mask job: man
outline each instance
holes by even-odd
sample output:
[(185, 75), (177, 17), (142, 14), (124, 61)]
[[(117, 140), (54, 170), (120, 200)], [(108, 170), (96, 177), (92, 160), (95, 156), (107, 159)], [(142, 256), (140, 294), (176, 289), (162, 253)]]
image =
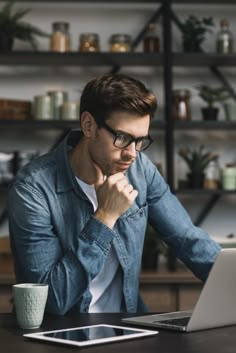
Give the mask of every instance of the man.
[(76, 309), (82, 312), (134, 312), (147, 310), (139, 295), (139, 276), (145, 231), (148, 220), (157, 230), (161, 237), (173, 250), (176, 255), (203, 281), (208, 275), (220, 247), (202, 230), (194, 226), (189, 217), (153, 164), (141, 151), (147, 148), (152, 142), (149, 132), (150, 121), (154, 116), (157, 105), (156, 98), (141, 82), (121, 74), (106, 74), (89, 82), (85, 87), (81, 97), (80, 108), (81, 131), (74, 131), (53, 151), (32, 162), (19, 172), (9, 192), (9, 215), (10, 235), (17, 282), (37, 282), (49, 284), (49, 294), (47, 308), (50, 313), (63, 314)]

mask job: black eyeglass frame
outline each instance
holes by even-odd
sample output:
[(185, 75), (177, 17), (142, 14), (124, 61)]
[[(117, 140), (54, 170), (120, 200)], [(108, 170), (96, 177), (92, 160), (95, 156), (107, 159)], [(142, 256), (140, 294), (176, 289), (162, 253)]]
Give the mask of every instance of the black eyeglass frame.
[[(114, 130), (108, 125), (104, 122), (97, 122), (97, 125), (104, 128), (114, 136), (114, 139), (113, 144), (116, 148), (123, 149), (127, 147), (134, 142), (135, 142), (135, 148), (137, 152), (146, 150), (153, 142), (153, 140), (151, 136), (149, 134), (145, 137), (141, 137), (135, 138), (131, 135), (127, 133), (120, 133)], [(128, 136), (130, 137), (130, 141), (124, 146), (121, 147), (116, 145), (116, 141), (119, 136), (123, 136), (122, 135)], [(144, 140), (148, 140), (149, 142), (147, 146), (143, 148), (137, 150), (136, 147), (139, 142), (143, 141)]]

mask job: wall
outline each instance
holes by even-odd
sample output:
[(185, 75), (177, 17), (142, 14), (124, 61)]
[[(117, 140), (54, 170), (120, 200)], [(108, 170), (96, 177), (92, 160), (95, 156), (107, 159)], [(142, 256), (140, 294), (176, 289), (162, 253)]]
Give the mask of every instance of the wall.
[[(157, 7), (157, 4), (109, 4), (105, 3), (95, 4), (77, 4), (71, 3), (61, 4), (27, 3), (28, 2), (14, 5), (22, 8), (29, 7), (33, 9), (25, 19), (51, 34), (51, 23), (55, 21), (68, 21), (70, 25), (70, 30), (72, 37), (72, 49), (77, 51), (79, 34), (83, 32), (97, 32), (100, 36), (102, 51), (108, 51), (108, 39), (112, 33), (129, 33), (134, 37), (139, 31)], [(65, 67), (0, 67), (0, 98), (15, 98), (32, 100), (34, 96), (52, 89), (63, 89), (68, 91), (71, 100), (79, 100), (80, 93), (86, 81), (98, 74), (110, 70), (110, 67)], [(20, 149), (27, 150), (39, 150), (41, 154), (49, 149), (55, 139), (59, 136), (59, 132), (55, 130), (46, 131), (40, 130), (33, 133), (29, 131), (6, 131), (0, 135), (0, 151), (10, 151)], [(207, 142), (207, 146), (221, 155), (221, 164), (235, 160), (235, 138), (236, 132), (227, 132), (227, 134), (202, 131), (198, 133), (176, 133), (177, 150), (182, 145), (182, 141), (188, 142), (193, 145)], [(202, 104), (194, 88), (198, 83), (209, 82), (219, 84), (209, 73), (208, 68), (174, 68), (174, 88), (190, 88), (192, 96), (191, 103), (193, 120), (198, 120)], [(214, 236), (223, 236), (236, 230), (234, 212), (236, 197), (224, 197), (202, 226)], [(236, 27), (234, 6), (225, 6), (187, 5), (185, 6), (175, 6), (178, 16), (183, 17), (192, 14), (203, 16), (214, 16), (217, 28), (220, 18), (225, 17), (230, 19), (232, 30), (234, 34), (236, 51)], [(122, 72), (130, 74), (144, 81), (154, 92), (158, 96), (159, 106), (158, 119), (163, 119), (163, 73), (161, 68), (147, 68), (135, 67), (133, 68), (123, 68)], [(165, 173), (164, 154), (164, 139), (163, 132), (153, 132), (156, 142), (147, 153), (153, 161), (161, 162)], [(199, 211), (201, 203), (206, 201), (208, 197), (194, 198), (185, 196), (182, 200), (194, 219)], [(186, 172), (185, 164), (176, 156), (176, 184), (178, 178), (183, 178)], [(204, 44), (204, 48), (208, 51), (214, 51), (216, 28)], [(181, 40), (178, 30), (174, 30), (173, 46), (176, 51), (181, 51)], [(235, 68), (222, 70), (234, 85), (235, 83)], [(49, 40), (44, 38), (39, 40), (39, 50), (48, 50)], [(15, 49), (22, 49), (29, 50), (28, 46), (19, 42), (15, 42)], [(0, 234), (7, 234), (7, 223), (0, 229)], [(220, 120), (224, 120), (224, 115), (221, 109)], [(161, 37), (161, 27), (159, 23), (158, 29)], [(4, 200), (5, 196), (1, 194), (0, 199)], [(143, 47), (139, 46), (137, 50), (141, 51)]]

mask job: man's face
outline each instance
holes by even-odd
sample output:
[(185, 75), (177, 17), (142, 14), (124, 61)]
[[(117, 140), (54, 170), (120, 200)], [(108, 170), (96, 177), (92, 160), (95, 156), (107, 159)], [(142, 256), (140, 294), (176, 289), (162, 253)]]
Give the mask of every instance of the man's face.
[[(98, 128), (97, 125), (94, 137), (90, 142), (89, 151), (91, 160), (100, 166), (104, 174), (108, 176), (120, 172), (124, 173), (130, 166), (135, 159), (138, 153), (135, 149), (135, 143), (133, 142), (128, 146), (121, 149), (114, 146), (114, 137), (111, 132), (108, 131), (103, 127)], [(115, 112), (106, 122), (107, 125), (116, 132), (128, 134), (135, 138), (147, 136), (150, 123), (150, 116), (148, 115), (141, 117), (129, 113)]]

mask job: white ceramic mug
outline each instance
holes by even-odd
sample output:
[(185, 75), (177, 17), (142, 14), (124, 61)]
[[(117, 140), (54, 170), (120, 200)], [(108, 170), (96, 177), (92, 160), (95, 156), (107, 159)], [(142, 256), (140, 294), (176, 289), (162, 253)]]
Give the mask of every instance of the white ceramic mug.
[(17, 320), (20, 327), (24, 329), (34, 329), (39, 328), (42, 322), (44, 314), (48, 293), (48, 285), (44, 284), (24, 283), (18, 284), (13, 285), (13, 294), (14, 302), (16, 313)]

